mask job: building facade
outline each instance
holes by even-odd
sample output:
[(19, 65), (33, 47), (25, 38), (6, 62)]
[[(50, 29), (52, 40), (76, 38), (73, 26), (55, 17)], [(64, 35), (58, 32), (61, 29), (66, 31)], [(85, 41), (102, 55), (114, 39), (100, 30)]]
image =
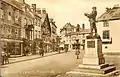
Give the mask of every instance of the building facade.
[(51, 39), (51, 28), (48, 14), (46, 11), (46, 9), (42, 9), (41, 12), (42, 12), (41, 15), (41, 37), (44, 43), (44, 50), (45, 52), (49, 52), (52, 47), (51, 44), (52, 46)]
[(52, 46), (52, 50), (50, 51), (54, 51), (52, 52), (56, 51), (57, 45), (57, 27), (54, 20), (52, 19), (54, 18), (50, 18), (49, 22), (50, 20), (51, 32), (51, 38)]
[(97, 26), (98, 24), (97, 28), (98, 26), (98, 32), (100, 35), (102, 39), (103, 45), (103, 49), (102, 47), (103, 52), (107, 53), (108, 52), (120, 52), (120, 46), (119, 48), (120, 42), (119, 44), (120, 40), (119, 41), (120, 37), (119, 35), (120, 29), (119, 31), (120, 27), (120, 24), (119, 26), (120, 20), (120, 7), (119, 6), (115, 6), (112, 8), (106, 8), (106, 12), (99, 17), (98, 16), (98, 20), (96, 21), (98, 21)]
[[(0, 27), (1, 33), (1, 48), (8, 52), (12, 55), (23, 55), (25, 50), (24, 50), (27, 45), (30, 49), (30, 53), (35, 54), (36, 54), (37, 48), (39, 45), (40, 47), (41, 42), (44, 42), (44, 48), (45, 52), (49, 52), (52, 46), (51, 47), (52, 43), (51, 38), (53, 35), (54, 37), (56, 36), (51, 34), (53, 33), (56, 34), (56, 27), (55, 23), (51, 25), (49, 19), (48, 14), (44, 8), (40, 9), (41, 8), (36, 8), (36, 4), (32, 4), (31, 6), (27, 4), (26, 4), (24, 0), (2, 0), (0, 4), (1, 4), (0, 9), (0, 17), (1, 23)], [(51, 31), (52, 30), (54, 31)]]
[(68, 51), (75, 51), (76, 49), (76, 42), (78, 41), (80, 45), (79, 48), (83, 49), (83, 51), (85, 47), (84, 46), (86, 45), (84, 45), (86, 37), (90, 32), (90, 29), (85, 29), (85, 25), (83, 23), (82, 27), (82, 29), (78, 23), (77, 26), (72, 26), (69, 24), (68, 24), (64, 26), (63, 29), (62, 28), (60, 34), (61, 32), (61, 44), (59, 44), (63, 46), (64, 49), (66, 44), (68, 48)]
[(21, 38), (23, 38), (20, 36), (22, 36), (21, 32), (22, 28), (22, 24), (21, 26), (23, 12), (21, 7), (23, 4), (18, 2), (14, 0), (3, 0), (1, 3), (1, 9), (0, 7), (1, 13), (1, 17), (0, 15), (1, 21), (1, 26), (0, 24), (1, 28), (0, 26), (1, 30), (1, 48), (5, 50), (5, 51), (10, 53), (12, 54), (16, 54), (21, 55), (23, 51), (23, 42)]

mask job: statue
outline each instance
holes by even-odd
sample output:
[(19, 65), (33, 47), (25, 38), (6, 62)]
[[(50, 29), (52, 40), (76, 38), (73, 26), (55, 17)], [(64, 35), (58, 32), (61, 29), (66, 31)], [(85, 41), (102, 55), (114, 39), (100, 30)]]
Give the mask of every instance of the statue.
[(93, 36), (93, 29), (95, 32), (95, 36), (93, 37), (97, 37), (97, 33), (96, 22), (96, 18), (97, 14), (96, 7), (92, 7), (93, 10), (92, 11), (90, 14), (86, 13), (85, 12), (85, 17), (86, 15), (89, 19), (90, 25), (91, 33), (88, 37), (88, 38), (92, 38)]

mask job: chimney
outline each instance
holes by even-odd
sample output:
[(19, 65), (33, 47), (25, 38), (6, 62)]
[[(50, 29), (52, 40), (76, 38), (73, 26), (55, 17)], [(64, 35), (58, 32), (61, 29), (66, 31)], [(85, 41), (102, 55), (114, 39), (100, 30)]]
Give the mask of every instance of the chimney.
[(41, 8), (37, 8), (37, 10), (36, 10), (38, 14), (41, 14)]
[(84, 31), (85, 27), (84, 22), (82, 25), (82, 28)]
[(25, 0), (16, 0), (21, 3), (25, 3)]
[(46, 14), (46, 9), (44, 7), (42, 10), (42, 14)]
[(32, 4), (33, 12), (36, 12), (36, 4)]

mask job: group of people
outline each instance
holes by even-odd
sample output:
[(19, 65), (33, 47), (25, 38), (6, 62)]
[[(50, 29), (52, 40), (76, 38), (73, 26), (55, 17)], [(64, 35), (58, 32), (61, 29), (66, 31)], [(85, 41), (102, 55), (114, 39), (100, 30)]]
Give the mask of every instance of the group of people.
[(1, 52), (1, 61), (2, 65), (10, 63), (9, 62), (10, 53), (5, 52), (5, 49), (2, 49)]

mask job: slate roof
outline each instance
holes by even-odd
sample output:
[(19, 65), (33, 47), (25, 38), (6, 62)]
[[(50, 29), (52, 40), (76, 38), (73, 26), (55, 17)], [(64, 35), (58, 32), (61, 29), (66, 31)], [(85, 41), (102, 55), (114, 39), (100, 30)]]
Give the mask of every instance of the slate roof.
[(105, 14), (104, 12), (100, 17), (98, 17), (97, 21), (112, 20), (115, 20), (120, 19), (120, 7), (114, 7), (111, 9), (106, 10)]
[(67, 23), (62, 27), (65, 28), (75, 28), (75, 26), (70, 24), (71, 23)]
[(22, 10), (22, 7), (21, 6), (25, 5), (17, 1), (13, 0), (2, 0), (2, 1), (7, 3), (14, 7), (15, 7), (20, 10)]

